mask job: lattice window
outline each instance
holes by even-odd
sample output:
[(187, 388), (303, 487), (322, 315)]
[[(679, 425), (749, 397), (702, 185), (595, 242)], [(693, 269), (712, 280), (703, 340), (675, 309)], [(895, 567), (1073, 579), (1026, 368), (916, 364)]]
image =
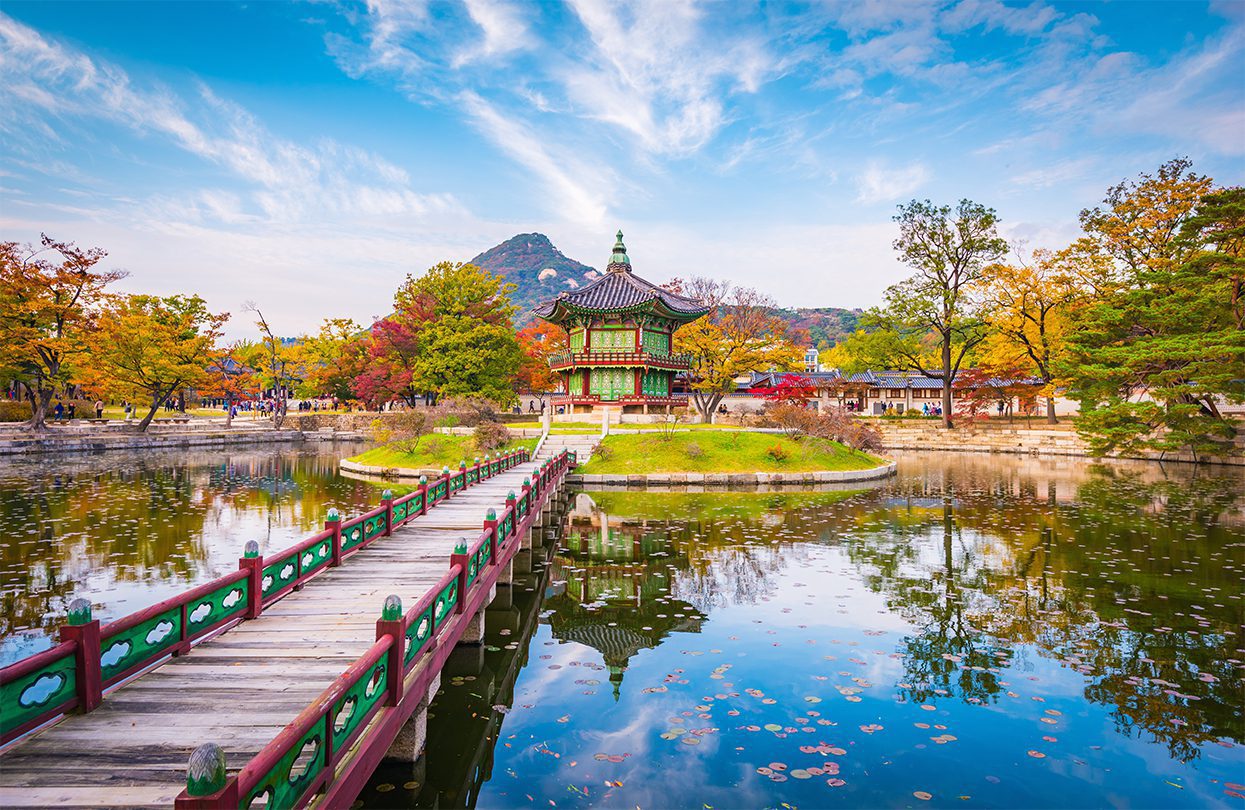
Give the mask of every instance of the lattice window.
[(642, 334), (643, 348), (652, 354), (665, 355), (669, 355), (669, 336), (664, 333), (644, 330)]
[(602, 350), (606, 351), (615, 350), (627, 350), (634, 349), (634, 331), (629, 328), (614, 328), (610, 329), (594, 329), (591, 338), (591, 349), (596, 350)]
[(584, 346), (584, 342), (585, 334), (583, 329), (575, 329), (570, 334), (570, 348), (574, 351), (581, 351)]
[(642, 381), (642, 393), (648, 396), (667, 396), (667, 379), (666, 372), (660, 371), (646, 371), (643, 376)]
[(599, 396), (604, 400), (615, 400), (623, 396), (631, 396), (634, 392), (634, 375), (630, 369), (616, 368), (598, 368), (592, 370), (590, 385), (590, 393)]

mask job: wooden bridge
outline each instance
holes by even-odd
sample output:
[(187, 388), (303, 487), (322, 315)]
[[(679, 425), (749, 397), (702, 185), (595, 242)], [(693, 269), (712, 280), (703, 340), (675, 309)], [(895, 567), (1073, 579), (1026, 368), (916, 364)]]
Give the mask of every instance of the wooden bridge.
[(483, 614), (499, 583), (509, 584), (517, 553), (528, 548), (575, 457), (566, 451), (535, 464), (525, 451), (447, 472), (399, 499), (387, 494), (379, 507), (344, 521), (332, 512), (323, 531), (277, 554), (262, 557), (250, 542), (237, 571), (102, 627), (84, 600), (75, 601), (57, 646), (0, 670), (0, 807), (177, 805), (184, 808), (342, 806), (351, 802), (386, 755), (415, 760), (423, 747), (424, 712), (439, 683), (440, 669), (457, 643), (479, 643), (483, 633)]

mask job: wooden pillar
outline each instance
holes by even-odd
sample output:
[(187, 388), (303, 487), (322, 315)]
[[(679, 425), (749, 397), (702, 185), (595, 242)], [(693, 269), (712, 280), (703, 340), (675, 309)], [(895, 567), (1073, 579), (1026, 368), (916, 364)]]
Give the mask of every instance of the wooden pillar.
[(391, 489), (387, 489), (383, 491), (381, 504), (385, 509), (384, 515), (385, 521), (385, 527), (381, 536), (391, 536), (393, 525), (393, 495)]
[(326, 531), (332, 529), (333, 533), (331, 547), (331, 566), (340, 566), (342, 562), (341, 537), (341, 525), (340, 512), (335, 508), (331, 508), (328, 512), (324, 527)]
[(84, 713), (94, 710), (102, 701), (102, 688), (100, 622), (91, 616), (91, 602), (82, 598), (77, 598), (70, 603), (68, 616), (69, 624), (60, 626), (60, 641), (75, 641), (75, 677), (78, 701), (78, 711)]
[(381, 617), (376, 624), (376, 641), (388, 636), (393, 640), (387, 654), (386, 679), (386, 706), (397, 706), (401, 702), (404, 685), (404, 644), (406, 639), (401, 600), (398, 595), (390, 595), (384, 600)]
[[(239, 559), (239, 568), (248, 571), (248, 606), (244, 616), (247, 620), (256, 618), (261, 614), (263, 601), (262, 580), (263, 558), (258, 554), (258, 542), (253, 540), (246, 543), (243, 557)], [(340, 565), (340, 541), (333, 547), (336, 555), (331, 565)], [(340, 531), (336, 536), (340, 539)]]

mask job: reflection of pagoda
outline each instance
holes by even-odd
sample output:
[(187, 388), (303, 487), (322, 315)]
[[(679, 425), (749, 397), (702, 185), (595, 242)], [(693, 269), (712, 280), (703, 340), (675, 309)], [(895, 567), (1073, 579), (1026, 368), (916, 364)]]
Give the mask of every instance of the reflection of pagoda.
[(628, 661), (642, 649), (656, 648), (671, 632), (699, 632), (703, 616), (691, 604), (670, 598), (671, 567), (686, 569), (690, 563), (685, 555), (678, 552), (665, 531), (642, 520), (632, 521), (606, 515), (584, 494), (579, 495), (563, 540), (566, 549), (553, 558), (553, 578), (566, 581), (565, 592), (546, 602), (554, 638), (590, 646), (602, 654), (617, 701)]

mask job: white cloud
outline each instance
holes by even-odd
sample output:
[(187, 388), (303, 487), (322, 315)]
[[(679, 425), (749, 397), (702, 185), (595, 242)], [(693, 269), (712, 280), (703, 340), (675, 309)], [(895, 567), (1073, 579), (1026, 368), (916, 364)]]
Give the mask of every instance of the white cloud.
[(478, 59), (489, 60), (530, 47), (532, 43), (522, 9), (501, 0), (464, 0), (469, 16), (483, 34), (482, 39), (455, 56), (453, 62), (456, 68)]
[(919, 162), (899, 167), (891, 167), (879, 161), (871, 161), (857, 178), (857, 202), (865, 204), (874, 204), (895, 201), (912, 193), (929, 181), (931, 174), (928, 168)]

